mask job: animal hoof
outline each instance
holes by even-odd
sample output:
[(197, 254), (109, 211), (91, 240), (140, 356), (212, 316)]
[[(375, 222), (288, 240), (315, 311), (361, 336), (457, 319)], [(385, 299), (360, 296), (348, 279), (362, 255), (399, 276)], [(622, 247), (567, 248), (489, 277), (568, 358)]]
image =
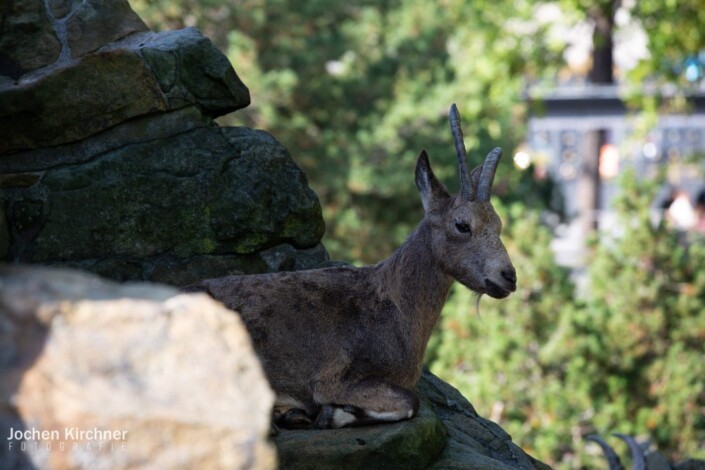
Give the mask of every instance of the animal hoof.
[(329, 429), (333, 427), (335, 411), (334, 407), (330, 405), (323, 405), (313, 425), (314, 429)]
[(289, 429), (301, 429), (310, 428), (312, 424), (311, 418), (302, 410), (298, 409), (291, 409), (277, 418), (276, 424)]

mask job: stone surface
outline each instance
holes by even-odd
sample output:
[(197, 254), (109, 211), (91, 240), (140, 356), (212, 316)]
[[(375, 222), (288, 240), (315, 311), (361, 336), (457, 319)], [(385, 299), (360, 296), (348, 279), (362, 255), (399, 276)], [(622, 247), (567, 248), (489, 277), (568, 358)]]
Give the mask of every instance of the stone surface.
[(166, 110), (167, 102), (145, 62), (134, 52), (122, 50), (91, 54), (74, 64), (33, 81), (25, 82), (0, 91), (0, 154), (13, 151), (54, 145), (75, 141), (134, 117)]
[(195, 28), (157, 33), (147, 30), (125, 0), (95, 1), (29, 0), (21, 5), (14, 1), (4, 10), (4, 29), (10, 33), (0, 53), (20, 54), (25, 43), (39, 40), (31, 31), (13, 26), (46, 17), (49, 23), (36, 25), (53, 32), (63, 47), (58, 55), (24, 68), (19, 76), (0, 77), (0, 212), (4, 215), (0, 231), (0, 255), (7, 261), (40, 263), (86, 269), (117, 280), (153, 280), (179, 285), (228, 274), (317, 267), (329, 257), (319, 242), (324, 229), (319, 202), (287, 151), (268, 134), (243, 128), (218, 128), (212, 118), (249, 105), (249, 92), (223, 54)]
[(308, 430), (282, 430), (274, 439), (282, 467), (295, 470), (358, 469), (380, 468), (391, 469), (444, 469), (469, 470), (547, 469), (551, 468), (523, 452), (498, 425), (479, 416), (471, 404), (455, 389), (425, 369), (416, 390), (421, 400), (419, 415), (411, 420), (388, 424), (320, 431)]
[(80, 57), (105, 45), (135, 33), (148, 30), (147, 26), (132, 10), (127, 0), (6, 0), (0, 11), (0, 75), (17, 79), (29, 72), (45, 67), (69, 64), (71, 59)]
[(168, 100), (172, 109), (182, 107), (186, 104), (197, 104), (205, 114), (214, 117), (248, 106), (250, 102), (249, 91), (241, 81), (225, 56), (206, 38), (196, 28), (188, 28), (183, 30), (136, 35), (118, 43), (119, 47), (138, 49), (153, 72)]
[(48, 4), (50, 9), (49, 12), (55, 19), (59, 20), (63, 19), (67, 16), (73, 11), (81, 4), (83, 0), (48, 0)]
[[(260, 242), (277, 235), (297, 241), (295, 232), (285, 233), (284, 219), (277, 224), (271, 216), (297, 196), (304, 196), (297, 204), (305, 211), (317, 210), (313, 194), (297, 194), (296, 188), (282, 188), (280, 201), (259, 197), (258, 190), (265, 196), (274, 194), (272, 181), (290, 181), (296, 184), (299, 171), (281, 146), (273, 150), (274, 142), (253, 152), (248, 142), (259, 137), (255, 132), (245, 129), (224, 129), (210, 128), (194, 130), (169, 139), (154, 141), (107, 153), (87, 164), (48, 170), (42, 182), (52, 194), (52, 205), (62, 209), (54, 211), (48, 206), (45, 225), (36, 239), (31, 261), (46, 262), (53, 259), (98, 258), (110, 252), (142, 258), (156, 255), (171, 248), (178, 255), (234, 252), (243, 254), (250, 253), (261, 247)], [(77, 226), (74, 215), (81, 210), (89, 223)], [(312, 246), (318, 240), (301, 240), (299, 245)], [(300, 225), (310, 223), (306, 217)]]
[[(182, 294), (172, 288), (143, 284), (119, 285), (73, 271), (17, 266), (0, 268), (0, 429), (6, 437), (10, 427), (27, 430), (57, 430), (58, 439), (27, 439), (25, 444), (29, 450), (21, 452), (22, 440), (13, 441), (13, 449), (0, 445), (0, 462), (22, 468), (129, 468), (275, 468), (275, 451), (267, 441), (273, 397), (246, 332), (237, 315), (202, 295)], [(118, 439), (104, 440), (102, 449), (97, 445), (101, 439), (66, 434), (65, 429), (125, 431)], [(59, 451), (60, 440), (67, 448)], [(47, 443), (53, 443), (53, 450), (47, 450)]]
[(427, 402), (423, 403), (418, 414), (413, 420), (396, 423), (319, 431), (309, 430), (282, 430), (273, 438), (277, 448), (281, 467), (292, 470), (365, 469), (379, 468), (390, 469), (419, 470), (427, 468), (443, 450), (447, 439), (447, 433), (443, 425), (433, 412)]
[(100, 50), (66, 63), (63, 67), (33, 74), (14, 83), (0, 87), (0, 154), (57, 145), (77, 141), (136, 117), (196, 106), (204, 116), (213, 117), (245, 107), (250, 103), (249, 91), (239, 78), (225, 56), (206, 38), (193, 27), (184, 30), (156, 33), (148, 32), (132, 35), (123, 41), (112, 43)]
[[(36, 149), (14, 153), (10, 156), (0, 158), (0, 174), (6, 174), (8, 179), (14, 179), (14, 175), (31, 172), (37, 173), (50, 168), (67, 164), (84, 163), (101, 154), (127, 146), (170, 137), (193, 129), (205, 127), (214, 127), (211, 119), (202, 115), (197, 106), (191, 106), (160, 114), (141, 116), (122, 123), (98, 134), (85, 138), (78, 142), (61, 146)], [(2, 187), (11, 187), (7, 184)]]
[(136, 32), (147, 31), (148, 28), (125, 0), (86, 0), (79, 2), (66, 0), (52, 2), (50, 10), (58, 17), (67, 17), (66, 24), (67, 39), (72, 58), (80, 57), (107, 44), (118, 40)]
[(536, 460), (527, 454), (511, 440), (510, 436), (497, 424), (478, 415), (471, 403), (454, 388), (436, 377), (425, 369), (417, 387), (417, 392), (431, 403), (432, 408), (448, 430), (449, 436), (448, 444), (441, 455), (429, 468), (436, 470), (468, 470), (545, 469), (551, 469), (545, 464)]
[(121, 281), (141, 279), (178, 286), (191, 284), (198, 280), (235, 274), (250, 274), (274, 271), (310, 269), (324, 266), (329, 263), (327, 252), (321, 243), (310, 249), (298, 249), (286, 243), (259, 252), (246, 255), (196, 255), (183, 258), (167, 254), (149, 258), (115, 256), (98, 259), (77, 260), (52, 263), (54, 266), (78, 268)]
[[(307, 185), (306, 178), (285, 149), (269, 134), (244, 128), (203, 127), (191, 130), (172, 137), (133, 145), (106, 152), (87, 162), (48, 169), (37, 183), (28, 187), (17, 187), (10, 191), (8, 217), (14, 236), (10, 251), (18, 261), (90, 267), (99, 261), (105, 266), (112, 258), (113, 274), (101, 268), (97, 271), (118, 279), (142, 279), (193, 282), (200, 276), (225, 275), (219, 270), (204, 272), (189, 266), (193, 256), (219, 256), (233, 271), (250, 272), (312, 267), (328, 259), (325, 250), (306, 251), (317, 246), (324, 229), (319, 201)], [(266, 250), (286, 243), (288, 253)], [(248, 256), (264, 250), (256, 265), (249, 267), (255, 260)], [(298, 262), (294, 250), (304, 250)], [(184, 270), (193, 274), (179, 277), (178, 273)], [(166, 269), (170, 272), (168, 276), (158, 273)]]
[(46, 14), (43, 0), (4, 0), (0, 9), (0, 76), (6, 76), (15, 79), (30, 71), (50, 64), (58, 60), (61, 49), (61, 45), (52, 24)]

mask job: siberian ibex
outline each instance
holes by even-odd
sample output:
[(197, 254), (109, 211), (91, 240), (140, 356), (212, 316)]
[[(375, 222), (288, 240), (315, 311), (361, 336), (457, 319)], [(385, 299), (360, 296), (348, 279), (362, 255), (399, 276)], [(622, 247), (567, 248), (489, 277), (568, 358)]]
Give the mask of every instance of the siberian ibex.
[(503, 299), (516, 289), (515, 270), (500, 239), (501, 222), (490, 203), (490, 192), (501, 151), (498, 147), (490, 152), (481, 166), (469, 174), (458, 111), (454, 104), (450, 111), (450, 122), (458, 158), (461, 186), (460, 195), (451, 195), (433, 173), (426, 152), (421, 152), (416, 165), (415, 179), (426, 215), (406, 242), (386, 260), (367, 267), (333, 267), (306, 271), (222, 277), (203, 281), (185, 290), (203, 290), (240, 314), (250, 334), (267, 376), (277, 395), (274, 414), (277, 424), (287, 427), (335, 428), (371, 423), (396, 421), (414, 417), (420, 403), (413, 390), (420, 376), (424, 352), (454, 279), (476, 292)]

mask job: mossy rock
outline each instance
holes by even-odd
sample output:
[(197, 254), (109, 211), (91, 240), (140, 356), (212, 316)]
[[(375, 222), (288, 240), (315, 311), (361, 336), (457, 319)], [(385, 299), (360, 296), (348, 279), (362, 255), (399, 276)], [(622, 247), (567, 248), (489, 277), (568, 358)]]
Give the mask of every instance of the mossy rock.
[[(94, 5), (84, 2), (77, 9), (82, 16), (72, 16), (68, 25), (74, 24), (75, 34), (82, 31), (90, 33), (81, 35), (86, 54), (69, 61), (66, 57), (54, 67), (37, 71), (31, 80), (0, 80), (0, 154), (12, 154), (16, 152), (55, 146), (79, 141), (136, 118), (164, 113), (191, 106), (197, 107), (204, 116), (214, 117), (247, 107), (250, 103), (249, 90), (240, 79), (228, 60), (211, 41), (194, 28), (159, 33), (138, 32), (97, 51), (93, 51), (111, 32), (88, 28), (83, 16), (90, 15)], [(141, 31), (141, 22), (131, 10), (127, 2), (111, 2), (127, 31)], [(96, 15), (95, 21), (106, 22), (105, 15)], [(0, 49), (0, 75), (2, 63), (4, 51)]]
[(0, 154), (76, 141), (134, 117), (167, 109), (167, 103), (156, 81), (145, 63), (136, 53), (124, 49), (91, 54), (66, 67), (31, 81), (20, 83), (0, 90)]
[(19, 234), (32, 234), (3, 241), (3, 250), (21, 254), (17, 261), (80, 267), (117, 279), (144, 279), (175, 282), (195, 282), (194, 276), (214, 277), (235, 271), (252, 272), (313, 267), (327, 259), (327, 254), (319, 245), (324, 228), (320, 204), (300, 168), (295, 164), (287, 150), (268, 133), (245, 128), (223, 128), (213, 126), (193, 129), (170, 137), (119, 147), (100, 154), (91, 159), (48, 169), (40, 180), (27, 187), (16, 187), (6, 196), (12, 199), (6, 215), (8, 223)]
[(424, 369), (416, 390), (421, 402), (419, 414), (410, 420), (394, 423), (334, 430), (305, 430), (295, 431), (283, 430), (274, 438), (279, 454), (281, 468), (297, 470), (320, 469), (372, 469), (503, 470), (515, 469), (528, 470), (543, 470), (551, 468), (534, 459), (512, 442), (511, 438), (500, 426), (478, 415), (472, 405), (454, 388)]
[(46, 14), (44, 2), (40, 0), (3, 1), (1, 14), (2, 34), (0, 34), (0, 74), (15, 79), (27, 72), (51, 64), (57, 60), (61, 49), (61, 45), (49, 19)]
[(480, 416), (469, 401), (457, 390), (425, 369), (417, 387), (417, 392), (431, 403), (433, 410), (448, 430), (449, 434), (448, 444), (437, 460), (427, 468), (435, 470), (507, 470), (511, 469), (534, 470), (546, 470), (551, 468), (527, 454), (516, 444), (512, 440), (510, 435), (497, 424)]
[(422, 403), (418, 415), (411, 420), (388, 424), (330, 430), (282, 430), (274, 439), (279, 454), (280, 468), (294, 470), (361, 469), (389, 469), (410, 470), (427, 468), (442, 451), (446, 444), (447, 431), (428, 403)]

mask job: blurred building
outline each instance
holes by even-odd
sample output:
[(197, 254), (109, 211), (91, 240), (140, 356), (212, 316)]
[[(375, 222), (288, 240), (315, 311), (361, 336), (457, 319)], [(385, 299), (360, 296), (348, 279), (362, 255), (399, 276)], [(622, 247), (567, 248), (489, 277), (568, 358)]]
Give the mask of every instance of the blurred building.
[[(597, 159), (599, 174), (597, 210), (592, 216), (598, 221), (601, 228), (610, 228), (610, 203), (617, 191), (617, 176), (627, 168), (633, 168), (639, 176), (646, 178), (654, 177), (661, 168), (666, 168), (670, 188), (664, 188), (662, 199), (666, 199), (671, 189), (685, 191), (693, 201), (705, 184), (705, 92), (700, 91), (687, 97), (688, 113), (659, 115), (656, 125), (647, 132), (641, 130), (640, 115), (630, 113), (616, 85), (586, 85), (562, 86), (543, 93), (533, 90), (528, 95), (532, 111), (528, 124), (525, 153), (529, 155), (534, 166), (548, 173), (559, 185), (563, 193), (567, 220), (575, 220), (581, 206), (580, 178), (584, 176), (583, 166), (586, 158)], [(566, 264), (576, 264), (570, 259), (579, 255), (584, 227), (569, 224), (564, 227), (565, 246), (561, 249), (558, 240), (557, 255)], [(590, 148), (589, 137), (592, 131), (603, 131), (598, 158), (589, 155), (595, 152), (595, 147)]]
[(615, 193), (616, 177), (626, 168), (632, 168), (642, 177), (653, 177), (661, 166), (667, 165), (669, 183), (693, 194), (705, 183), (702, 179), (705, 166), (705, 93), (694, 94), (688, 98), (690, 114), (659, 115), (657, 125), (646, 134), (637, 130), (638, 116), (629, 114), (625, 103), (618, 95), (618, 86), (586, 85), (556, 88), (547, 96), (531, 96), (534, 111), (528, 122), (527, 145), (534, 164), (545, 167), (549, 173), (562, 187), (568, 216), (576, 214), (577, 183), (584, 151), (584, 139), (587, 132), (603, 129), (606, 133), (606, 144), (601, 148), (599, 164), (600, 174), (600, 208), (607, 208)]

